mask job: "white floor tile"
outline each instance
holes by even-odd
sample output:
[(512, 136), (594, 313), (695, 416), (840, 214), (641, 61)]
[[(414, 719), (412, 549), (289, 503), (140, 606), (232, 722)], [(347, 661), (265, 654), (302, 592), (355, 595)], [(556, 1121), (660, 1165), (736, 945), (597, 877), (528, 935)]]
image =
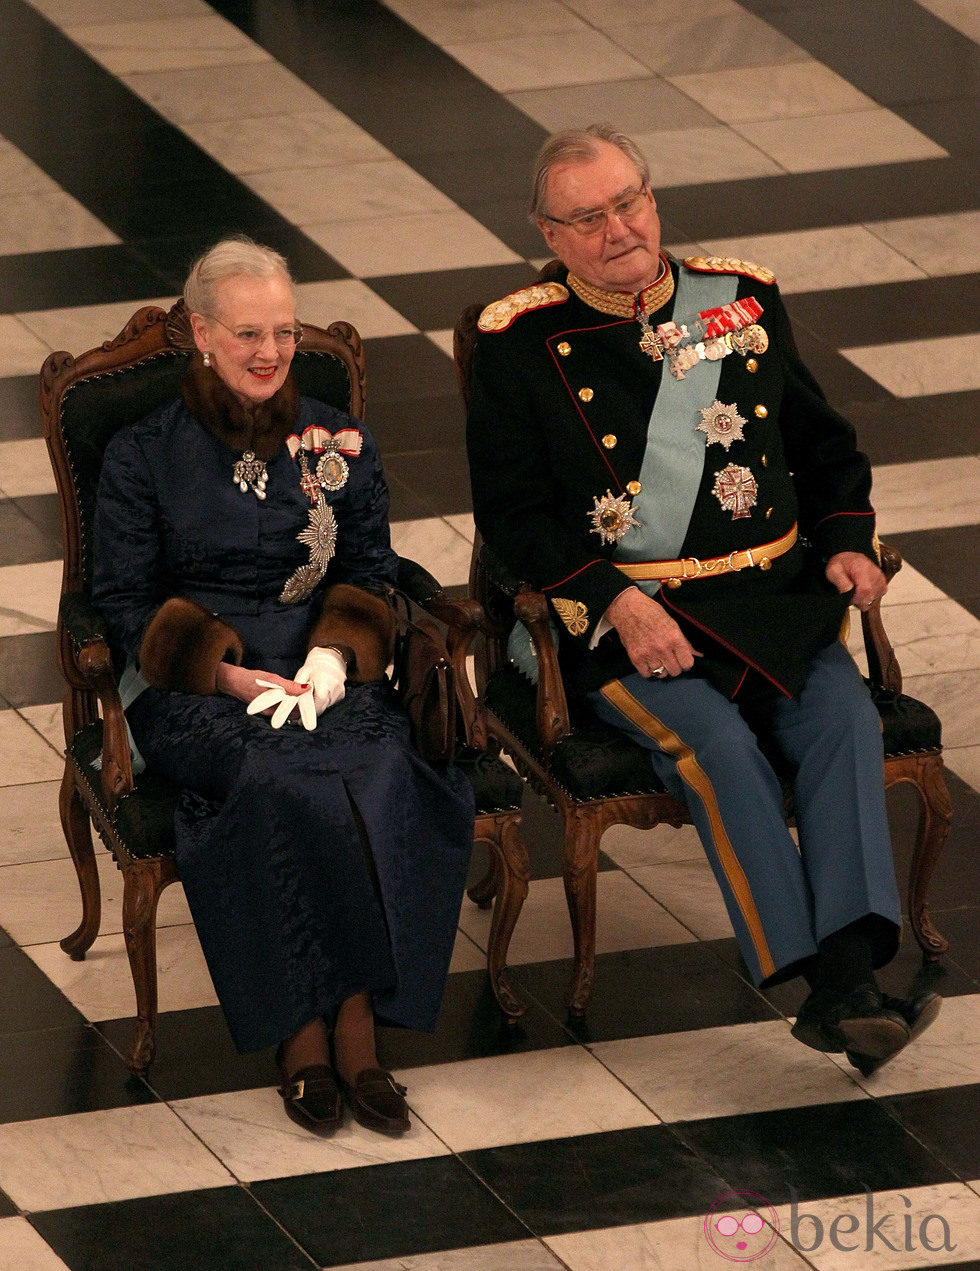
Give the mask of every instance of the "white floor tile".
[(666, 130), (639, 134), (635, 139), (649, 160), (652, 188), (657, 191), (668, 187), (752, 178), (779, 174), (782, 170), (771, 158), (726, 126), (718, 125)]
[(947, 276), (980, 271), (980, 211), (966, 211), (944, 215), (925, 216), (872, 222), (866, 225), (870, 232), (910, 259), (929, 276)]
[(0, 1271), (58, 1271), (68, 1271), (66, 1264), (57, 1256), (24, 1217), (13, 1217), (0, 1220)]
[[(858, 1262), (877, 1271), (916, 1271), (945, 1264), (970, 1265), (980, 1254), (980, 1197), (968, 1187), (958, 1182), (877, 1192), (869, 1202), (869, 1193), (807, 1201), (798, 1205), (795, 1228), (791, 1206), (776, 1207), (781, 1230), (803, 1253), (809, 1265), (819, 1271), (852, 1271)], [(834, 1222), (838, 1221), (836, 1246), (829, 1238)]]
[(417, 329), (406, 319), (358, 278), (351, 278), (300, 284), (296, 287), (298, 316), (303, 320), (326, 328), (337, 320), (351, 323), (363, 339), (378, 338), (416, 333)]
[(245, 174), (275, 169), (317, 168), (329, 165), (391, 158), (391, 152), (337, 110), (323, 103), (321, 109), (304, 114), (292, 113), (263, 118), (263, 126), (243, 130), (237, 120), (197, 120), (184, 122), (182, 128), (198, 145), (231, 172)]
[(499, 92), (504, 93), (571, 84), (619, 80), (646, 76), (649, 72), (644, 65), (597, 31), (580, 31), (512, 36), (483, 41), (446, 44), (446, 52)]
[[(56, 944), (34, 945), (25, 952), (89, 1021), (135, 1017), (136, 1008), (132, 977), (122, 934), (99, 936), (82, 962), (73, 961)], [(171, 1011), (215, 1005), (217, 1000), (195, 930), (189, 926), (161, 927), (157, 933), (157, 953), (160, 1011)]]
[(231, 23), (213, 13), (205, 16), (146, 18), (137, 21), (111, 22), (66, 26), (66, 34), (83, 48), (97, 62), (115, 75), (121, 76), (135, 72), (151, 72), (269, 61), (269, 55)]
[(424, 1125), (414, 1118), (411, 1130), (401, 1138), (389, 1138), (362, 1128), (349, 1115), (345, 1125), (331, 1138), (317, 1138), (286, 1117), (273, 1073), (268, 1087), (175, 1101), (170, 1105), (179, 1118), (216, 1155), (236, 1178), (247, 1182), (411, 1160), (448, 1154), (448, 1148)]
[(471, 544), (445, 518), (427, 518), (413, 521), (393, 522), (391, 526), (392, 547), (400, 555), (415, 561), (426, 569), (445, 587), (467, 584), (471, 555)]
[(758, 120), (777, 120), (869, 109), (875, 105), (874, 101), (820, 62), (810, 60), (766, 67), (763, 75), (756, 66), (702, 73), (670, 76), (670, 82), (725, 123), (737, 124)]
[(773, 1021), (595, 1043), (591, 1047), (594, 1054), (664, 1121), (670, 1122), (859, 1099), (866, 1095), (847, 1073), (792, 1037), (786, 1021)]
[(20, 635), (54, 630), (56, 625), (62, 574), (61, 559), (25, 565), (11, 565), (0, 567), (0, 636)]
[(975, 745), (980, 732), (980, 671), (972, 670), (949, 675), (937, 674), (910, 676), (904, 679), (904, 692), (928, 704), (939, 716), (942, 722), (943, 744), (952, 748)]
[(453, 1152), (655, 1124), (658, 1118), (581, 1047), (565, 1049), (530, 1052), (425, 1067), (401, 1073), (401, 1080), (409, 1088), (408, 1100), (414, 1112)]
[(823, 171), (946, 157), (948, 152), (891, 111), (878, 109), (811, 116), (795, 119), (779, 119), (733, 125), (737, 131), (791, 172)]
[(40, 338), (15, 316), (0, 315), (0, 376), (38, 375), (45, 360), (54, 349)]
[(115, 244), (121, 240), (71, 195), (60, 189), (0, 197), (0, 255), (8, 255)]
[(62, 709), (61, 702), (21, 707), (18, 712), (52, 747), (62, 760), (65, 752), (65, 742)]
[(947, 743), (944, 748), (944, 763), (959, 777), (980, 793), (980, 744), (964, 745), (952, 748)]
[(700, 6), (696, 9), (674, 5), (671, 11), (652, 21), (649, 4), (636, 7), (633, 24), (612, 28), (609, 33), (613, 39), (651, 70), (664, 77), (679, 77), (694, 73), (725, 71), (740, 67), (751, 67), (767, 78), (776, 66), (787, 63), (808, 64), (810, 59), (804, 49), (763, 20), (734, 6), (715, 6), (716, 12), (708, 19)]
[(197, 17), (210, 15), (214, 11), (202, 0), (32, 0), (32, 6), (56, 24), (63, 27), (85, 23), (133, 21), (158, 18)]
[(702, 850), (700, 857), (661, 864), (628, 867), (627, 872), (677, 920), (702, 940), (729, 939), (734, 934), (718, 885)]
[(873, 495), (879, 534), (887, 540), (888, 535), (924, 529), (975, 524), (980, 520), (980, 455), (876, 466), (873, 477)]
[(177, 296), (129, 300), (116, 303), (24, 312), (17, 315), (23, 325), (51, 350), (66, 350), (77, 356), (118, 335), (135, 312), (143, 306), (154, 305), (169, 311)]
[(122, 81), (149, 105), (170, 121), (179, 125), (191, 121), (236, 120), (243, 129), (252, 121), (264, 120), (269, 116), (281, 116), (285, 106), (293, 113), (318, 112), (329, 104), (302, 81), (277, 62), (270, 60), (247, 65), (227, 66), (128, 74)]
[(842, 349), (842, 354), (898, 398), (972, 390), (980, 387), (980, 334), (969, 334)]
[[(68, 852), (58, 810), (59, 781), (43, 781), (5, 787), (0, 805), (0, 866), (67, 857)], [(0, 868), (0, 880), (4, 876)]]
[(818, 229), (707, 240), (705, 245), (710, 254), (730, 255), (764, 264), (775, 273), (781, 292), (788, 293), (884, 283), (924, 277), (923, 271), (861, 226), (835, 226)]
[(383, 218), (452, 211), (456, 206), (453, 201), (421, 177), (407, 164), (394, 158), (384, 160), (330, 165), (316, 168), (290, 168), (280, 165), (270, 170), (254, 172), (246, 176), (246, 184), (295, 224), (361, 221), (375, 222)]
[(368, 278), (376, 276), (465, 268), (519, 262), (521, 258), (473, 218), (462, 211), (385, 218), (375, 221), (356, 221), (303, 224), (304, 231), (347, 268), (359, 277)]
[(0, 1186), (20, 1208), (30, 1211), (56, 1209), (233, 1184), (232, 1176), (165, 1105), (146, 1105), (0, 1125)]
[[(39, 437), (4, 442), (0, 442), (0, 493), (9, 498), (17, 498), (56, 493), (56, 487), (54, 475), (43, 439)], [(40, 431), (40, 419), (37, 426)]]
[(363, 1262), (335, 1268), (332, 1271), (558, 1271), (564, 1265), (535, 1239), (419, 1254), (406, 1254), (393, 1259)]
[(544, 32), (585, 31), (587, 26), (566, 5), (554, 0), (486, 0), (478, 4), (441, 3), (437, 0), (391, 0), (387, 6), (429, 39), (441, 45), (486, 41), (507, 37), (536, 36)]
[(670, 862), (704, 859), (704, 853), (696, 831), (690, 824), (676, 828), (668, 825), (661, 825), (649, 830), (643, 830), (623, 825), (609, 827), (602, 839), (601, 850), (621, 868), (631, 873), (636, 866), (657, 865)]
[(954, 674), (962, 670), (980, 669), (980, 621), (955, 601), (944, 599), (938, 601), (890, 607), (887, 612), (887, 631), (905, 676), (936, 673)]
[(0, 766), (0, 786), (18, 786), (23, 784), (61, 779), (65, 762), (30, 725), (14, 710), (0, 710), (0, 756), (4, 762)]

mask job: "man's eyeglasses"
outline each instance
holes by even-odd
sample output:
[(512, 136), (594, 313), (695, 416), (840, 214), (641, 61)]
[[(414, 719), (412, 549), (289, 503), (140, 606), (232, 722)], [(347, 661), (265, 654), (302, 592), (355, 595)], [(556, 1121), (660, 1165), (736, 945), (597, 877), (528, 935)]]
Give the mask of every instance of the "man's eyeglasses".
[[(270, 333), (247, 327), (233, 329), (219, 319), (213, 318), (212, 320), (229, 332), (243, 350), (254, 351), (261, 347)], [(274, 329), (271, 333), (277, 347), (284, 349), (298, 344), (302, 340), (303, 329), (300, 323), (294, 325)]]
[(651, 193), (645, 184), (638, 190), (629, 189), (610, 202), (594, 209), (585, 211), (567, 220), (548, 215), (544, 219), (569, 227), (582, 236), (590, 236), (606, 231), (609, 215), (614, 215), (622, 221), (627, 221), (639, 214)]

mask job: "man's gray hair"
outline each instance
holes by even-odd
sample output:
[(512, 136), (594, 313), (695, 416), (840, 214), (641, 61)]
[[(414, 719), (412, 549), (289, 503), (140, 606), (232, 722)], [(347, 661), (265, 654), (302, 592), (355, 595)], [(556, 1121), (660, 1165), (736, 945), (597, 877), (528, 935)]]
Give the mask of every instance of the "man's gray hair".
[(548, 179), (552, 168), (559, 164), (582, 162), (594, 158), (598, 152), (597, 142), (607, 142), (619, 148), (635, 166), (644, 184), (650, 185), (650, 167), (645, 155), (631, 138), (611, 123), (596, 123), (583, 128), (571, 128), (560, 131), (548, 138), (537, 155), (533, 171), (531, 219), (538, 220), (549, 216), (546, 194)]
[(256, 243), (245, 235), (238, 235), (221, 240), (198, 258), (191, 269), (184, 287), (183, 296), (187, 309), (212, 319), (216, 318), (216, 290), (219, 284), (229, 278), (242, 276), (261, 280), (280, 274), (293, 290), (294, 282), (284, 257), (272, 249)]

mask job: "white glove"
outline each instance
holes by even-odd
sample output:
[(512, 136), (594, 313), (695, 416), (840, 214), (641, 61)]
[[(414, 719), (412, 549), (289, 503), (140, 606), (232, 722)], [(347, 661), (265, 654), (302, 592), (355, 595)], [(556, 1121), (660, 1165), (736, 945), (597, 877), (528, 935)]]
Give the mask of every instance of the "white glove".
[(272, 682), (257, 678), (255, 683), (267, 689), (248, 704), (246, 710), (250, 715), (259, 713), (271, 707), (276, 707), (271, 719), (271, 726), (275, 729), (281, 728), (294, 709), (298, 708), (300, 720), (307, 731), (315, 730), (317, 720), (317, 714), (314, 704), (312, 691), (309, 690), (300, 695), (289, 694), (280, 686)]
[(336, 648), (313, 647), (308, 653), (306, 661), (294, 677), (295, 682), (308, 685), (312, 688), (316, 715), (319, 716), (324, 710), (342, 700), (345, 695), (345, 687), (347, 667), (346, 661)]

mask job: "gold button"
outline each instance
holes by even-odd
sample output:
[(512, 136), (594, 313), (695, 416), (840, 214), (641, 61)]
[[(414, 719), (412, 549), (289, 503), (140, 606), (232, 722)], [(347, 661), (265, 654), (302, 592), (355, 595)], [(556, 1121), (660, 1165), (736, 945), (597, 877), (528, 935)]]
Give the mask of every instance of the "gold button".
[(772, 563), (770, 558), (763, 556), (759, 563), (760, 569), (764, 571), (771, 569)]
[(761, 462), (763, 467), (767, 467), (767, 457), (764, 452), (761, 456)]
[(578, 396), (580, 400), (586, 403), (591, 402), (594, 396), (594, 391), (588, 387), (583, 387), (578, 392)]
[(642, 485), (638, 480), (633, 480), (627, 483), (626, 488), (627, 492), (631, 495), (634, 496), (640, 493), (642, 489)]
[(768, 413), (767, 407), (759, 403), (754, 409), (754, 412), (756, 416), (763, 419), (767, 417)]
[(680, 588), (682, 580), (677, 577), (672, 577), (667, 579), (667, 586), (672, 589)]
[(770, 519), (772, 514), (773, 508), (771, 507), (766, 510), (765, 519)]
[(617, 443), (617, 437), (613, 434), (607, 434), (603, 436), (602, 441), (603, 446), (607, 449), (611, 449), (615, 447)]
[(571, 351), (571, 347), (569, 343), (562, 341), (557, 346), (557, 350), (560, 355), (564, 357), (569, 355)]
[(754, 373), (758, 368), (758, 362), (753, 356), (747, 359), (745, 364), (747, 371)]

